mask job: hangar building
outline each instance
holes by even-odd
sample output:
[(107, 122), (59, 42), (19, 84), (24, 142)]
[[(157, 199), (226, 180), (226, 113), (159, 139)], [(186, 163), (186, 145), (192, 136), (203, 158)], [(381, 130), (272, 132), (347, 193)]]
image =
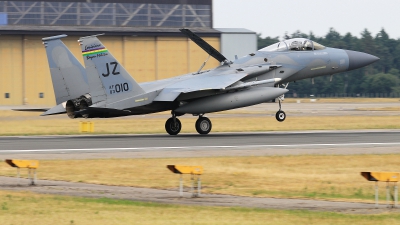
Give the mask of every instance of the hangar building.
[[(62, 40), (83, 64), (80, 47), (77, 42), (79, 37), (102, 33), (101, 40), (109, 50), (138, 82), (144, 82), (167, 78), (190, 72), (197, 71), (207, 56), (199, 47), (181, 34), (178, 29), (183, 27), (188, 28), (203, 38), (232, 61), (235, 55), (242, 56), (256, 50), (256, 33), (243, 29), (213, 29), (212, 11), (212, 0), (61, 0), (33, 1), (29, 0), (0, 1), (0, 105), (23, 105), (50, 106), (55, 104), (54, 94), (44, 46), (41, 39), (45, 37), (62, 34), (70, 35)], [(211, 58), (204, 69), (216, 67), (219, 63)], [(238, 48), (237, 43), (243, 43), (245, 39), (247, 44)], [(237, 47), (236, 52), (232, 52), (233, 47)]]

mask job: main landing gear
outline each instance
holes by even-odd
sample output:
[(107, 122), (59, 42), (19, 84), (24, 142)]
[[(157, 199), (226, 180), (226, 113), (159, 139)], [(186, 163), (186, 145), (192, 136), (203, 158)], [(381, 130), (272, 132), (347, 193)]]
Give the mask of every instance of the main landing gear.
[(200, 115), (196, 122), (195, 127), (198, 133), (204, 135), (204, 134), (208, 134), (211, 130), (212, 129), (212, 125), (211, 121), (206, 117), (202, 117), (204, 116)]
[(173, 112), (172, 115), (172, 117), (167, 120), (165, 124), (165, 128), (168, 134), (172, 135), (176, 135), (181, 131), (182, 125), (180, 121)]
[(284, 111), (281, 110), (281, 102), (279, 99), (279, 110), (276, 114), (276, 117), (277, 121), (282, 122), (286, 119), (286, 115)]
[[(172, 117), (167, 120), (165, 124), (165, 128), (168, 134), (172, 135), (176, 135), (181, 131), (182, 125), (179, 119), (175, 117), (177, 116), (176, 115), (173, 111), (172, 113)], [(195, 124), (195, 127), (198, 133), (203, 135), (207, 134), (211, 131), (212, 127), (212, 125), (211, 121), (207, 117), (203, 117), (203, 115), (200, 115)]]

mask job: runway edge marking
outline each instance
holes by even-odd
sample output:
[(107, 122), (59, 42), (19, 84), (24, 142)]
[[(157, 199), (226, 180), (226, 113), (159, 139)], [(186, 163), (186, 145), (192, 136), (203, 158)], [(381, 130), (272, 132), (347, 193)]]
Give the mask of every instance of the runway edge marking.
[(249, 145), (227, 146), (184, 146), (178, 147), (180, 146), (164, 147), (141, 147), (119, 148), (93, 148), (71, 149), (24, 149), (16, 150), (18, 149), (10, 150), (0, 150), (0, 154), (3, 153), (16, 153), (37, 152), (58, 152), (81, 151), (127, 151), (132, 150), (130, 151), (139, 150), (169, 150), (200, 149), (204, 148), (208, 149), (223, 148), (262, 148), (283, 147), (287, 147), (291, 148), (300, 147), (323, 147), (336, 146), (340, 147), (351, 146), (357, 146), (380, 145), (380, 146), (387, 145), (400, 145), (400, 142), (395, 142), (391, 143), (353, 143), (331, 144), (327, 143), (323, 144), (306, 144), (284, 145)]

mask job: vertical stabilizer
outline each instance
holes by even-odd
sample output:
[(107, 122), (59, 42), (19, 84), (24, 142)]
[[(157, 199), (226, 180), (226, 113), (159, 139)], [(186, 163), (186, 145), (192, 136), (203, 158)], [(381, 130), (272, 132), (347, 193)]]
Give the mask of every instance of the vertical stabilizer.
[(57, 35), (59, 36), (48, 37), (42, 39), (45, 46), (52, 79), (53, 87), (56, 99), (56, 103), (59, 104), (68, 100), (73, 99), (85, 94), (89, 93), (89, 88), (85, 70), (81, 64), (65, 45), (60, 39), (68, 35)]
[[(79, 41), (80, 42), (86, 70), (89, 82), (93, 104), (104, 102), (105, 106), (111, 103), (136, 96), (144, 93), (143, 89), (140, 86), (130, 75), (124, 68), (112, 55), (100, 41), (96, 36), (81, 37)], [(103, 103), (99, 104), (103, 106)]]

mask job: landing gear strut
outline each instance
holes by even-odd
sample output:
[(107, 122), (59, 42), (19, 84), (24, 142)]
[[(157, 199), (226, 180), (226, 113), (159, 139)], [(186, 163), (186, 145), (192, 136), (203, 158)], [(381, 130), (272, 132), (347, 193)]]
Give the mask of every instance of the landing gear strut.
[(182, 126), (180, 121), (176, 116), (174, 112), (172, 112), (172, 117), (167, 120), (165, 124), (165, 128), (168, 134), (173, 135), (177, 135), (181, 130)]
[(281, 102), (279, 99), (279, 110), (276, 114), (276, 117), (277, 121), (282, 122), (286, 119), (286, 115), (284, 111), (281, 110)]
[(212, 127), (212, 123), (211, 122), (207, 117), (202, 117), (204, 116), (200, 115), (196, 122), (195, 127), (198, 133), (203, 135), (207, 134), (211, 131)]

